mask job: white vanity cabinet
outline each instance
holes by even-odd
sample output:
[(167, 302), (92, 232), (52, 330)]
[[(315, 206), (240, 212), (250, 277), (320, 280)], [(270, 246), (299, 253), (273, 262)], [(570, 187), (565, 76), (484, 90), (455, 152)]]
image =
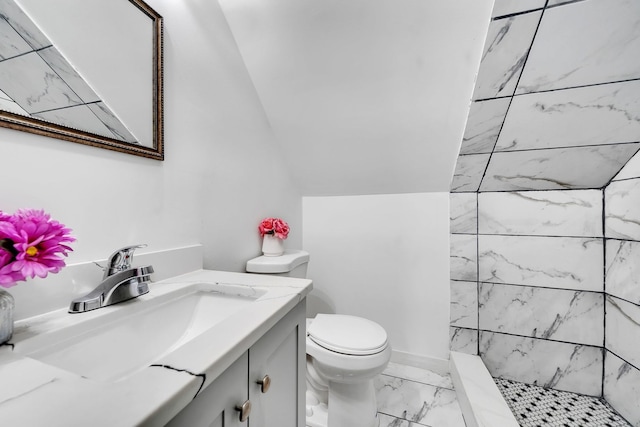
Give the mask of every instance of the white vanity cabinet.
[[(228, 369), (206, 388), (186, 407), (169, 422), (168, 426), (179, 427), (301, 427), (305, 425), (306, 352), (305, 347), (306, 326), (305, 311), (305, 300), (303, 300), (260, 338), (237, 360)], [(251, 408), (247, 420), (241, 421), (239, 407), (249, 401)]]

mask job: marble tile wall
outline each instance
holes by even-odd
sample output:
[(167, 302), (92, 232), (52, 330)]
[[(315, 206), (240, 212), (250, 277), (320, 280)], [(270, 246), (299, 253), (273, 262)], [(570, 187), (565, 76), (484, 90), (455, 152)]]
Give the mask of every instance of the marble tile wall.
[(470, 193), (451, 193), (452, 270), (451, 277), (451, 328), (452, 350), (480, 354), (492, 375), (600, 397), (602, 390), (604, 315), (604, 245), (602, 219), (603, 205), (603, 190), (574, 190)]
[(478, 348), (478, 299), (477, 232), (478, 226), (477, 209), (478, 197), (477, 193), (450, 193), (450, 235), (451, 297), (451, 304), (450, 311), (451, 315), (450, 332), (451, 350), (472, 354), (477, 354)]
[(635, 0), (496, 0), (485, 44), (468, 122), (451, 188), (455, 192), (478, 191), (503, 191), (590, 188), (603, 188), (640, 148), (638, 133), (640, 128), (640, 62), (636, 60), (640, 47), (640, 3)]
[[(640, 337), (640, 175), (640, 88), (640, 64), (636, 54), (640, 49), (640, 2), (633, 0), (496, 0), (467, 125), (451, 187), (452, 224), (451, 349), (481, 355), (492, 375), (605, 398), (635, 426), (640, 427), (638, 396)], [(477, 260), (454, 258), (461, 255), (472, 256), (474, 242)], [(475, 239), (471, 222), (477, 220)], [(478, 276), (470, 276), (475, 264)]]
[(604, 210), (605, 246), (606, 251), (605, 270), (606, 313), (604, 381), (604, 398), (635, 427), (640, 426), (640, 407), (638, 403), (640, 396), (640, 162), (640, 154), (636, 154), (605, 189)]

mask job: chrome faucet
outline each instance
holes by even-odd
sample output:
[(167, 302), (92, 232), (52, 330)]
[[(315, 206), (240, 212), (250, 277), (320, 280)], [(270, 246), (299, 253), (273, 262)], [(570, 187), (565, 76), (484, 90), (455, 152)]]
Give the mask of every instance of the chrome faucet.
[(85, 296), (74, 299), (71, 303), (69, 309), (69, 313), (80, 313), (111, 305), (140, 296), (149, 292), (148, 284), (151, 280), (150, 276), (154, 271), (152, 266), (131, 268), (134, 249), (146, 247), (146, 245), (136, 245), (122, 248), (114, 252), (108, 259), (107, 266), (104, 270), (103, 280), (96, 288)]

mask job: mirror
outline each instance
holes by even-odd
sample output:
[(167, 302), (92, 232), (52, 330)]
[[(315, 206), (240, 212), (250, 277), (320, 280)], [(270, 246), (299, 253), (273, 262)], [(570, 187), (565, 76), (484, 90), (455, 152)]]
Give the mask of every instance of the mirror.
[(160, 160), (164, 159), (163, 132), (162, 27), (162, 17), (141, 0), (0, 0), (0, 126)]

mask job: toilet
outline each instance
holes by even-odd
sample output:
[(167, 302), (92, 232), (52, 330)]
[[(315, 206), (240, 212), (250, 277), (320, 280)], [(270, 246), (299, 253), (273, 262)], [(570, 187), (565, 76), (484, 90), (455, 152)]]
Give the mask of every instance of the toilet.
[[(382, 326), (368, 319), (355, 316), (336, 314), (318, 314), (315, 318), (307, 320), (306, 354), (307, 360), (306, 423), (307, 427), (378, 427), (377, 405), (373, 381), (375, 377), (384, 371), (391, 357), (391, 350), (386, 332)], [(309, 259), (309, 252), (298, 250), (288, 250), (281, 256), (262, 256), (249, 260), (246, 264), (246, 271), (252, 273), (271, 274), (292, 277), (305, 278)]]

